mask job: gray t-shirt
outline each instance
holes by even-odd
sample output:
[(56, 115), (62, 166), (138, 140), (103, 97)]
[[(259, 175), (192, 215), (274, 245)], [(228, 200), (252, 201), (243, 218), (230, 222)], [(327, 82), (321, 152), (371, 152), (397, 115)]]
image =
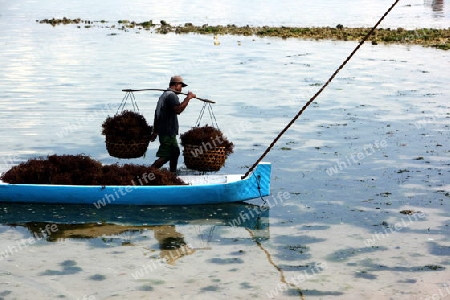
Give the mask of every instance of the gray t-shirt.
[(167, 89), (160, 97), (158, 101), (157, 106), (155, 110), (155, 119), (157, 130), (159, 135), (166, 135), (173, 136), (178, 135), (179, 131), (179, 126), (178, 121), (177, 114), (174, 110), (174, 107), (180, 105), (180, 101), (176, 93), (169, 89)]

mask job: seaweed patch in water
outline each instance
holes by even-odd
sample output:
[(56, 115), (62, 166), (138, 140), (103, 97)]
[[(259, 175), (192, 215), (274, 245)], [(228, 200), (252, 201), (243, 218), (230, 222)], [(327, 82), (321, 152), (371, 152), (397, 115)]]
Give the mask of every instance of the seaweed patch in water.
[(309, 247), (307, 246), (299, 245), (295, 245), (289, 246), (290, 245), (286, 246), (286, 250), (287, 249), (301, 253), (304, 253), (304, 251), (309, 249)]
[(240, 283), (241, 288), (244, 289), (248, 289), (252, 288), (252, 285), (250, 283), (246, 282), (241, 282), (243, 283)]
[(389, 248), (382, 246), (379, 247), (373, 247), (353, 248), (349, 248), (337, 250), (333, 253), (329, 255), (328, 255), (327, 259), (331, 261), (342, 261), (347, 260), (358, 255), (375, 252), (376, 251), (385, 251)]
[(302, 295), (306, 296), (310, 295), (311, 296), (337, 296), (344, 295), (344, 293), (339, 291), (324, 291), (314, 290), (310, 290), (304, 289), (306, 290), (302, 290)]
[(45, 271), (40, 273), (39, 275), (71, 275), (82, 271), (82, 268), (81, 268), (75, 265), (78, 264), (73, 260), (67, 260), (59, 264), (64, 268), (60, 271), (54, 270), (48, 270), (48, 269)]
[(208, 287), (204, 287), (200, 290), (204, 292), (207, 291), (219, 291), (220, 289), (220, 287), (218, 286), (206, 286)]
[(402, 280), (396, 281), (399, 283), (408, 283), (412, 284), (417, 283), (417, 279), (405, 279), (407, 280)]
[(89, 279), (95, 281), (101, 281), (106, 279), (106, 276), (104, 275), (99, 274), (95, 274), (90, 276), (89, 275)]
[(244, 262), (241, 258), (213, 258), (209, 260), (209, 262), (217, 264), (233, 264), (238, 263), (240, 264)]
[(438, 270), (443, 270), (446, 268), (441, 266), (435, 265), (427, 265), (425, 266), (423, 267), (425, 268), (419, 268), (419, 270), (423, 270), (427, 269), (435, 271)]
[(360, 271), (362, 272), (358, 272), (355, 274), (355, 278), (371, 279), (375, 279), (378, 277), (375, 275), (367, 273), (367, 271)]
[[(105, 20), (95, 21), (78, 19), (71, 19), (64, 17), (61, 19), (57, 18), (36, 20), (39, 24), (49, 24), (53, 26), (61, 25), (76, 24), (79, 29), (84, 22), (84, 28), (101, 27), (126, 31), (130, 29), (143, 30), (151, 30), (156, 33), (165, 34), (172, 32), (179, 34), (195, 33), (199, 34), (230, 35), (249, 36), (291, 38), (300, 38), (314, 40), (324, 40), (359, 41), (366, 35), (370, 28), (351, 28), (338, 23), (335, 27), (293, 27), (283, 26), (279, 27), (261, 26), (250, 26), (248, 25), (240, 27), (234, 24), (212, 26), (207, 24), (199, 25), (195, 25), (190, 22), (180, 25), (172, 25), (161, 19), (158, 25), (151, 20), (142, 22), (126, 20), (119, 20), (117, 23), (110, 26), (104, 26), (104, 24), (109, 22)], [(395, 29), (387, 28), (377, 28), (371, 37), (373, 46), (380, 43), (389, 44), (412, 44), (432, 47), (443, 50), (450, 50), (450, 44), (449, 40), (450, 32), (450, 28), (417, 28), (413, 30), (408, 30), (400, 27)]]
[(6, 296), (12, 293), (11, 291), (5, 290), (7, 291), (0, 292), (0, 296), (3, 296), (1, 297)]
[(146, 284), (140, 287), (139, 288), (140, 291), (153, 291), (154, 289), (150, 284)]

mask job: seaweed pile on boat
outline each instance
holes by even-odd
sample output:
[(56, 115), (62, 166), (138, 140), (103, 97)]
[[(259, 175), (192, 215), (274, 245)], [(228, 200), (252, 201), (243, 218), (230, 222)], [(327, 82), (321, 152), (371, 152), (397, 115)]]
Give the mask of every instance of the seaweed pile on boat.
[(175, 175), (166, 170), (153, 168), (143, 165), (128, 164), (120, 165), (116, 164), (108, 165), (103, 165), (99, 162), (85, 155), (49, 155), (46, 159), (42, 158), (34, 158), (15, 166), (0, 176), (1, 180), (6, 183), (17, 184), (45, 184), (68, 185), (184, 185), (185, 183)]

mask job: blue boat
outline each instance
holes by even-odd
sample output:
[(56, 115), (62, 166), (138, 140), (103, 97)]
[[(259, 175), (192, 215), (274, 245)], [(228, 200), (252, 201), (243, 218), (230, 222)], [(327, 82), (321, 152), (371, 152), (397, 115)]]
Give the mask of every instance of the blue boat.
[(211, 204), (239, 202), (270, 195), (270, 185), (271, 163), (259, 163), (250, 175), (243, 179), (240, 174), (228, 175), (200, 175), (178, 176), (188, 185), (156, 186), (133, 185), (123, 186), (102, 186), (68, 185), (28, 184), (14, 184), (0, 183), (0, 202), (13, 203), (43, 203), (66, 204), (93, 204), (97, 209), (109, 205), (182, 205)]

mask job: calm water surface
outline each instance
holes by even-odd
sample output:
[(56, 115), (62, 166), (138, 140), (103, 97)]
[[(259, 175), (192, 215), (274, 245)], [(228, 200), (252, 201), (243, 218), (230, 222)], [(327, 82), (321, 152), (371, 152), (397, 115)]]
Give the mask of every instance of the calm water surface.
[[(255, 198), (250, 204), (184, 208), (110, 207), (100, 210), (93, 207), (18, 205), (0, 205), (0, 299), (135, 299), (139, 297), (167, 299), (247, 299), (251, 297), (283, 299), (424, 299), (435, 294), (443, 295), (450, 284), (449, 195), (450, 190), (449, 105), (450, 89), (448, 85), (449, 52), (415, 46), (366, 44), (356, 55), (317, 100), (287, 132), (265, 159), (273, 163), (272, 194), (267, 200), (278, 203), (259, 217), (250, 215), (262, 201)], [(214, 45), (213, 36), (158, 34), (131, 30), (126, 32), (107, 27), (119, 20), (166, 20), (170, 23), (309, 26), (371, 26), (391, 3), (387, 1), (329, 1), (325, 4), (291, 1), (170, 2), (166, 4), (116, 1), (94, 5), (86, 1), (61, 4), (55, 1), (2, 1), (0, 17), (0, 95), (2, 102), (0, 113), (0, 173), (32, 157), (54, 154), (86, 154), (106, 164), (121, 162), (107, 154), (100, 126), (108, 115), (113, 115), (122, 99), (124, 88), (165, 88), (170, 75), (181, 74), (198, 96), (215, 100), (213, 108), (219, 126), (237, 146), (221, 173), (244, 173), (301, 107), (318, 89), (356, 45), (352, 42), (341, 42), (231, 36), (219, 36), (220, 45)], [(382, 27), (449, 27), (449, 4), (437, 1), (400, 2)], [(62, 16), (111, 22), (91, 29), (39, 24), (35, 20)], [(194, 100), (180, 118), (181, 133), (194, 126), (203, 103)], [(158, 93), (135, 93), (140, 111), (151, 120)], [(125, 162), (151, 163), (158, 145), (150, 144), (146, 157)], [(246, 212), (250, 220), (236, 224)]]

